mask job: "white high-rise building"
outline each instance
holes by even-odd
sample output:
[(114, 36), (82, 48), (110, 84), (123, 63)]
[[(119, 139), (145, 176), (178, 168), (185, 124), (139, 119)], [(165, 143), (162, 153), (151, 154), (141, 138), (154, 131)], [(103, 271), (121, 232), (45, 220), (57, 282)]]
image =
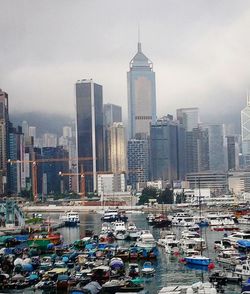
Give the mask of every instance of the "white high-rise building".
[(150, 123), (156, 121), (156, 99), (155, 78), (155, 74), (153, 70), (153, 64), (143, 53), (141, 48), (141, 44), (139, 41), (138, 46), (138, 50), (135, 56), (130, 62), (130, 69), (127, 75), (128, 97), (128, 127), (129, 139), (137, 137), (148, 137), (150, 133)]
[(250, 98), (248, 94), (247, 96), (247, 105), (241, 112), (241, 126), (242, 146), (242, 154), (244, 158), (244, 163), (245, 167), (250, 167)]
[(28, 133), (29, 131), (29, 135), (31, 138), (32, 136), (35, 143), (36, 139), (36, 127), (34, 126), (29, 126), (29, 130)]
[(64, 126), (63, 129), (63, 137), (66, 138), (72, 138), (72, 128), (68, 126)]
[(43, 136), (43, 147), (57, 147), (57, 136), (56, 134), (46, 133)]

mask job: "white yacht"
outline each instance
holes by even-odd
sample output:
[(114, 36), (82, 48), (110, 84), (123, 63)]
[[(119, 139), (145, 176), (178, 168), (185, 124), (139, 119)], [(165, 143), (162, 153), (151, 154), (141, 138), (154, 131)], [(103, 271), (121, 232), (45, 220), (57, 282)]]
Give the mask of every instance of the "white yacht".
[(250, 221), (250, 215), (245, 215), (237, 219), (238, 223), (241, 224), (245, 225), (249, 225)]
[(156, 246), (156, 242), (153, 236), (150, 232), (145, 230), (146, 231), (142, 231), (142, 233), (140, 237), (138, 239), (136, 243), (136, 246), (140, 248), (152, 249)]
[(238, 275), (239, 277), (246, 278), (250, 276), (250, 264), (249, 260), (246, 260), (244, 263), (236, 265), (234, 273)]
[(141, 234), (140, 230), (138, 230), (138, 229), (135, 224), (136, 223), (130, 222), (129, 222), (127, 226), (127, 230), (129, 234), (129, 238), (132, 240), (136, 240)]
[(238, 231), (240, 232), (236, 232), (222, 239), (225, 240), (229, 240), (232, 244), (236, 244), (237, 242), (237, 241), (241, 240), (245, 240), (250, 241), (250, 232), (248, 231)]
[(126, 222), (121, 221), (117, 221), (112, 223), (112, 228), (114, 232), (114, 235), (117, 240), (124, 240), (128, 238), (129, 237), (129, 233), (126, 228), (125, 223)]

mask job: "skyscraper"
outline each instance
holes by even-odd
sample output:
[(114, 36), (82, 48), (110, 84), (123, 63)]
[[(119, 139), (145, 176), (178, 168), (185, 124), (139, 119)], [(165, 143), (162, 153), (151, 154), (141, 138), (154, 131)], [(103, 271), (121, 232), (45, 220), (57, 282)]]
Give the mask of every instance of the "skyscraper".
[(77, 141), (77, 149), (78, 157), (90, 157), (91, 159), (82, 161), (78, 159), (78, 171), (80, 174), (83, 168), (83, 172), (92, 172), (93, 175), (85, 175), (86, 192), (92, 192), (97, 190), (97, 171), (103, 171), (104, 167), (104, 150), (103, 127), (103, 101), (102, 86), (95, 83), (91, 80), (79, 80), (76, 84), (76, 99)]
[(153, 70), (153, 64), (143, 53), (141, 48), (141, 44), (139, 41), (138, 46), (138, 50), (136, 54), (130, 62), (130, 69), (127, 75), (128, 97), (128, 127), (129, 139), (137, 137), (146, 138), (150, 133), (150, 123), (156, 121), (156, 101), (155, 78), (155, 74)]
[(197, 128), (199, 123), (200, 123), (199, 114), (199, 109), (197, 108), (179, 108), (181, 109), (177, 109), (177, 120), (179, 120), (181, 124), (185, 127), (186, 131), (191, 131), (194, 129), (192, 128)]
[(242, 146), (242, 154), (244, 159), (244, 163), (245, 167), (249, 168), (250, 166), (250, 98), (248, 94), (247, 97), (247, 105), (241, 112), (241, 126)]
[(236, 136), (228, 136), (226, 137), (227, 141), (227, 150), (228, 166), (228, 170), (237, 170), (239, 167), (239, 150), (238, 137)]
[(209, 148), (209, 169), (212, 171), (226, 171), (227, 169), (227, 150), (225, 133), (225, 129), (223, 124), (212, 124), (208, 126)]
[(9, 124), (8, 105), (8, 94), (0, 89), (0, 194), (4, 193), (6, 189), (7, 177), (7, 169), (8, 149), (8, 128)]
[(112, 127), (110, 127), (110, 169), (113, 173), (117, 173), (126, 172), (127, 168), (127, 163), (126, 165), (127, 160), (126, 143), (125, 128), (122, 123), (113, 123)]
[(179, 180), (184, 179), (185, 161), (185, 157), (183, 152), (185, 140), (184, 132), (184, 128), (179, 125), (178, 121), (173, 121), (173, 118), (171, 116), (167, 116), (160, 119), (158, 119), (156, 123), (151, 125), (150, 141), (151, 151), (151, 173), (152, 180), (160, 180), (167, 181), (170, 183), (174, 180)]
[(114, 122), (122, 122), (122, 110), (121, 106), (118, 106), (113, 104), (107, 103), (109, 104), (104, 104), (104, 124), (105, 128), (107, 128), (113, 125)]
[(104, 170), (108, 171), (112, 171), (111, 166), (111, 128), (113, 125), (113, 123), (120, 122), (122, 122), (122, 108), (119, 106), (113, 104), (107, 103), (109, 104), (104, 104), (104, 149), (105, 147), (104, 154), (105, 154), (104, 159)]
[(132, 188), (135, 189), (136, 188), (136, 184), (142, 182), (147, 182), (149, 179), (149, 142), (147, 139), (143, 140), (136, 139), (132, 139), (128, 141), (128, 148), (127, 152), (128, 156), (128, 181), (131, 186), (132, 184)]

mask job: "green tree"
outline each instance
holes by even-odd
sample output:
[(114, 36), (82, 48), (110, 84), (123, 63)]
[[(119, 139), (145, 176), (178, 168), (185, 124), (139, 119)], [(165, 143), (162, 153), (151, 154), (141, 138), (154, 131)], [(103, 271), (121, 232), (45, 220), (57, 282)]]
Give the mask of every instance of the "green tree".
[(147, 187), (143, 189), (138, 204), (140, 205), (144, 205), (144, 204), (149, 202), (149, 199), (156, 199), (157, 197), (157, 192), (158, 192), (156, 188), (152, 187)]
[(171, 189), (167, 188), (165, 190), (161, 192), (157, 200), (158, 203), (161, 204), (173, 204), (174, 200), (173, 191)]

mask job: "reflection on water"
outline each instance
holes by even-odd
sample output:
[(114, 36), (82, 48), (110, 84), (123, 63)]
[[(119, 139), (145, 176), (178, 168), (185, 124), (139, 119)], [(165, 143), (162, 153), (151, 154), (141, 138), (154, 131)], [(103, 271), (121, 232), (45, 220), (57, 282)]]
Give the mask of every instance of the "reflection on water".
[[(201, 268), (191, 268), (179, 262), (179, 257), (177, 257), (165, 254), (161, 248), (159, 248), (159, 257), (157, 261), (153, 262), (156, 270), (156, 273), (154, 277), (144, 279), (145, 286), (150, 294), (156, 294), (161, 287), (176, 284), (191, 284), (200, 281), (203, 277), (206, 282), (208, 279), (209, 272)], [(101, 215), (92, 213), (92, 214), (81, 213), (80, 216), (80, 227), (64, 228), (60, 229), (60, 231), (64, 237), (64, 243), (72, 243), (76, 240), (85, 236), (85, 230), (93, 230), (97, 235), (101, 229)], [(204, 255), (214, 260), (215, 254), (214, 256), (213, 244), (215, 240), (218, 240), (223, 237), (224, 232), (216, 232), (212, 231), (208, 228), (203, 229), (203, 237), (207, 242), (209, 250), (204, 250)], [(146, 215), (140, 214), (139, 215), (133, 214), (129, 216), (129, 221), (131, 220), (135, 222), (138, 228), (145, 229), (150, 229), (156, 239), (159, 239), (159, 229), (153, 229), (149, 227), (146, 221)], [(235, 294), (240, 293), (240, 286), (230, 285), (226, 290), (226, 294)], [(59, 214), (54, 213), (50, 214), (50, 218), (59, 220)], [(175, 233), (180, 237), (181, 230), (178, 228), (174, 228)], [(125, 244), (122, 240), (120, 244)], [(144, 262), (140, 262), (141, 267)], [(215, 268), (219, 269), (218, 264)], [(127, 241), (126, 244), (130, 244)]]

